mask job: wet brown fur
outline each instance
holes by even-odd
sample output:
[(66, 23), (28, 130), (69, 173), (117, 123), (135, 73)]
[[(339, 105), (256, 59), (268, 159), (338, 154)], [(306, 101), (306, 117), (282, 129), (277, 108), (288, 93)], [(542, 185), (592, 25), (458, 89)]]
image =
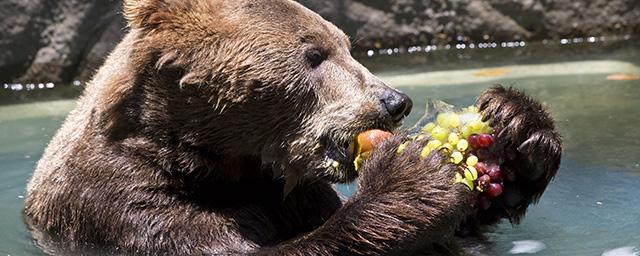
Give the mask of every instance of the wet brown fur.
[[(106, 252), (119, 254), (168, 255), (233, 254), (298, 255), (367, 255), (408, 254), (422, 252), (458, 254), (465, 250), (457, 228), (487, 226), (503, 216), (518, 220), (528, 204), (537, 199), (559, 164), (560, 142), (552, 121), (536, 102), (515, 91), (497, 87), (480, 96), (479, 104), (498, 126), (509, 128), (505, 138), (518, 148), (518, 177), (534, 181), (518, 183), (513, 189), (522, 195), (515, 205), (503, 205), (495, 211), (477, 213), (469, 207), (475, 195), (452, 183), (453, 167), (438, 152), (420, 160), (415, 152), (425, 143), (417, 142), (399, 156), (394, 151), (404, 138), (401, 134), (386, 142), (374, 152), (357, 179), (361, 184), (355, 196), (344, 202), (333, 189), (331, 182), (345, 182), (357, 178), (348, 161), (336, 170), (326, 169), (324, 154), (352, 139), (357, 133), (371, 128), (392, 129), (397, 126), (380, 107), (380, 94), (392, 90), (350, 57), (348, 41), (342, 32), (299, 4), (287, 0), (227, 1), (125, 0), (125, 14), (132, 29), (102, 67), (48, 147), (27, 188), (24, 217), (41, 248), (51, 254)], [(309, 66), (304, 55), (315, 46), (328, 57), (318, 68)]]

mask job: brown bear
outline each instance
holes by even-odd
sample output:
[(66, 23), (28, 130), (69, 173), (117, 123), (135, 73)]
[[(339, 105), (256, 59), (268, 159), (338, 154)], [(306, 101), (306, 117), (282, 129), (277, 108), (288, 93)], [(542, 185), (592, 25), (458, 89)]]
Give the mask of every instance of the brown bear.
[[(394, 152), (404, 136), (402, 132), (378, 146), (360, 172), (355, 172), (349, 144), (358, 133), (371, 129), (395, 130), (412, 107), (409, 97), (383, 83), (350, 56), (350, 41), (339, 29), (294, 1), (284, 0), (125, 0), (125, 13), (131, 30), (103, 65), (45, 152), (27, 188), (24, 217), (40, 247), (48, 253), (101, 253), (158, 255), (246, 254), (291, 255), (376, 255), (426, 253), (456, 254), (477, 249), (479, 229), (506, 217), (517, 222), (531, 202), (536, 201), (559, 166), (560, 140), (551, 118), (538, 103), (513, 90), (496, 87), (484, 92), (477, 104), (501, 131), (499, 136), (517, 154), (509, 162), (516, 169), (517, 181), (487, 210), (479, 211), (470, 206), (476, 195), (453, 181), (454, 168), (438, 151), (421, 160), (416, 152), (421, 142), (412, 143), (400, 156)], [(360, 183), (356, 195), (347, 200), (340, 197), (331, 184), (356, 180)]]

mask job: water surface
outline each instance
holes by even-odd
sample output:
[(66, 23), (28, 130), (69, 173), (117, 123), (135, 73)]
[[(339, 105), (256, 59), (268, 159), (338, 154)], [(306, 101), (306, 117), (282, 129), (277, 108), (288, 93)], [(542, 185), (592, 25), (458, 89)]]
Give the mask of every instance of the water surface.
[(74, 105), (74, 101), (54, 101), (4, 106), (0, 107), (0, 203), (1, 207), (0, 214), (0, 255), (36, 255), (41, 254), (39, 250), (33, 246), (30, 236), (23, 223), (21, 213), (25, 192), (25, 187), (30, 177), (36, 162), (41, 156), (46, 145), (61, 124), (68, 112)]

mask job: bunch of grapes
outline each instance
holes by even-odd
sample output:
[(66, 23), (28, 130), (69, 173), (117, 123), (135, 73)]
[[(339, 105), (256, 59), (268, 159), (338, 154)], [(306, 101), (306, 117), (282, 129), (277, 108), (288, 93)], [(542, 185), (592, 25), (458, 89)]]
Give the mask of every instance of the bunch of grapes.
[[(471, 191), (478, 191), (480, 194), (476, 205), (483, 209), (489, 208), (492, 201), (502, 194), (505, 181), (510, 182), (515, 181), (515, 174), (502, 164), (506, 157), (500, 143), (496, 143), (494, 129), (486, 122), (482, 121), (482, 117), (477, 107), (471, 106), (458, 111), (453, 110), (441, 102), (437, 102), (441, 106), (436, 106), (436, 113), (427, 112), (414, 129), (415, 133), (409, 137), (409, 140), (401, 144), (397, 150), (400, 154), (413, 141), (427, 141), (426, 145), (421, 149), (420, 156), (424, 158), (434, 151), (439, 151), (446, 154), (450, 157), (450, 162), (459, 167), (453, 182), (463, 184)], [(354, 163), (356, 170), (358, 170), (376, 145), (392, 136), (390, 132), (379, 130), (369, 130), (358, 135), (356, 140), (350, 150), (353, 150), (356, 157)], [(426, 121), (432, 121), (425, 124)]]
[[(423, 126), (419, 132), (413, 135), (411, 139), (418, 140), (428, 139), (427, 143), (420, 153), (423, 158), (427, 156), (434, 151), (439, 150), (449, 155), (452, 163), (460, 167), (453, 182), (465, 184), (471, 191), (476, 190), (480, 192), (479, 205), (484, 209), (488, 208), (492, 199), (496, 198), (502, 194), (505, 177), (513, 177), (513, 174), (501, 165), (502, 161), (501, 150), (496, 146), (494, 132), (487, 122), (483, 122), (479, 110), (472, 106), (457, 112), (451, 111), (438, 114), (435, 120)], [(411, 141), (399, 145), (398, 152), (402, 152)]]

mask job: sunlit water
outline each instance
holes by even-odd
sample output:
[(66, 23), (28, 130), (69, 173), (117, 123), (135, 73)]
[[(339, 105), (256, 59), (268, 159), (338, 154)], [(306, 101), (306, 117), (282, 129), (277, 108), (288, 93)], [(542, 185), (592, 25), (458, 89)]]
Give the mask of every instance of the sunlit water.
[[(423, 111), (426, 96), (461, 106), (473, 104), (476, 96), (491, 84), (499, 83), (520, 88), (546, 104), (556, 119), (566, 144), (561, 169), (537, 206), (532, 207), (521, 225), (515, 227), (503, 222), (489, 236), (494, 243), (493, 251), (497, 255), (528, 252), (538, 255), (601, 255), (606, 252), (610, 255), (636, 255), (640, 247), (640, 131), (640, 81), (609, 81), (606, 76), (615, 73), (640, 74), (638, 45), (624, 46), (593, 46), (598, 49), (579, 48), (567, 50), (545, 47), (534, 49), (533, 53), (501, 52), (494, 50), (461, 51), (444, 54), (439, 58), (429, 55), (410, 54), (366, 58), (362, 61), (389, 83), (408, 93), (414, 100), (415, 109), (405, 123), (412, 124)], [(25, 186), (45, 146), (74, 104), (71, 99), (36, 103), (7, 105), (0, 108), (0, 255), (32, 255), (40, 253), (33, 245), (21, 217)], [(341, 186), (341, 191), (346, 194), (353, 193), (353, 186)], [(481, 68), (500, 68), (487, 71)]]

